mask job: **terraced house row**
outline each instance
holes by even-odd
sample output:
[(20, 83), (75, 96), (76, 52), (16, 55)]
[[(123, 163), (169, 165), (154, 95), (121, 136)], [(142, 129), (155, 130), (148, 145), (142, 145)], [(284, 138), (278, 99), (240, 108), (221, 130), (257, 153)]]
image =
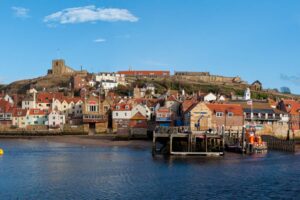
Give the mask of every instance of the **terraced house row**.
[(135, 88), (134, 96), (130, 97), (126, 96), (119, 96), (112, 91), (106, 94), (100, 91), (94, 91), (87, 94), (83, 97), (66, 96), (62, 93), (56, 92), (47, 92), (43, 91), (39, 92), (32, 87), (21, 101), (20, 107), (14, 101), (14, 97), (11, 97), (7, 94), (1, 96), (0, 103), (0, 120), (1, 128), (30, 130), (35, 129), (56, 129), (63, 130), (66, 126), (83, 127), (83, 131), (91, 134), (113, 132), (111, 133), (126, 134), (131, 133), (144, 134), (153, 131), (156, 126), (188, 126), (193, 131), (219, 131), (223, 127), (227, 130), (236, 130), (241, 131), (244, 126), (255, 126), (258, 133), (265, 134), (277, 134), (283, 136), (290, 132), (298, 136), (300, 128), (300, 102), (293, 100), (289, 100), (283, 99), (276, 102), (272, 100), (263, 101), (261, 100), (252, 100), (249, 93), (251, 91), (246, 89), (244, 98), (235, 99), (233, 100), (221, 95), (216, 95), (212, 93), (188, 95), (183, 91), (169, 91), (162, 95), (158, 95), (152, 92), (146, 96), (138, 93), (143, 91)]

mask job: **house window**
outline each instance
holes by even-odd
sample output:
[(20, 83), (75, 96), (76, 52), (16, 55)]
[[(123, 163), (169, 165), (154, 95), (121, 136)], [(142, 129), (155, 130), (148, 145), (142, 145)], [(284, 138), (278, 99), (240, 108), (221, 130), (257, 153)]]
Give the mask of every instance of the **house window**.
[(116, 109), (119, 110), (120, 108), (120, 106), (116, 106)]
[(92, 105), (90, 106), (89, 107), (89, 111), (94, 112), (98, 111), (97, 106), (93, 105)]
[(233, 115), (233, 112), (228, 112), (227, 116), (228, 114), (228, 117), (233, 117), (234, 113)]
[(125, 116), (127, 116), (127, 113), (125, 111)]
[(116, 111), (116, 116), (118, 116), (118, 113)]
[(216, 117), (222, 117), (223, 116), (223, 112), (216, 112)]

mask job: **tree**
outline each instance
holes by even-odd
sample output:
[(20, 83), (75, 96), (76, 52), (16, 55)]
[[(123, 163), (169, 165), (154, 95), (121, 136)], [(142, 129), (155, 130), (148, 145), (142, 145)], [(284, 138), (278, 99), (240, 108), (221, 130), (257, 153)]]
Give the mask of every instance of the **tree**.
[(290, 88), (286, 87), (281, 87), (280, 90), (281, 93), (286, 94), (291, 94), (291, 92)]

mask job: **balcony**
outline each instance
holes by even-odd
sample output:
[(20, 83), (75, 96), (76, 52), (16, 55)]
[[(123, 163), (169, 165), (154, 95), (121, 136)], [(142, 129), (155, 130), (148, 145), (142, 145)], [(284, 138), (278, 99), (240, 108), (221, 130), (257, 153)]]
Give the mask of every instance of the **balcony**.
[(264, 116), (253, 116), (252, 119), (250, 115), (246, 115), (248, 116), (245, 116), (245, 120), (248, 121), (252, 120), (257, 121), (277, 121), (281, 120), (281, 117), (279, 116), (271, 117), (267, 117), (267, 118)]

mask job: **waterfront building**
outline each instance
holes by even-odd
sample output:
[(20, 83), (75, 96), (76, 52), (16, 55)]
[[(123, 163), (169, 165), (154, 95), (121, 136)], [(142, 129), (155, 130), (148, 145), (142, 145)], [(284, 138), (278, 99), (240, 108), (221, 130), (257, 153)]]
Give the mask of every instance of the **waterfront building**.
[(26, 116), (26, 120), (27, 128), (29, 127), (27, 126), (45, 126), (47, 121), (48, 121), (48, 112), (47, 110), (43, 110), (36, 108), (34, 109), (29, 109), (27, 117)]
[(61, 98), (53, 98), (52, 103), (52, 110), (56, 110), (62, 112), (66, 117), (77, 118), (81, 118), (83, 114), (83, 108), (84, 100), (80, 97), (65, 97), (65, 96)]
[(158, 126), (165, 126), (167, 127), (174, 126), (174, 114), (171, 109), (171, 108), (164, 107), (160, 107), (156, 112), (156, 119), (155, 119), (157, 127)]
[(239, 104), (242, 106), (244, 115), (244, 122), (246, 126), (247, 127), (251, 126), (255, 126), (258, 134), (275, 134), (275, 133), (279, 136), (286, 136), (288, 132), (289, 128), (289, 116), (287, 112), (280, 110), (276, 108), (272, 108), (270, 104), (268, 102), (256, 101), (234, 101), (230, 103)]
[(290, 127), (292, 130), (299, 131), (300, 129), (300, 102), (295, 100), (281, 100), (278, 105), (278, 108), (283, 111), (287, 113), (288, 114), (290, 118), (289, 123), (290, 123)]
[(125, 102), (121, 102), (115, 105), (114, 106), (112, 110), (113, 130), (115, 131), (120, 129), (124, 129), (128, 128), (129, 121), (132, 116), (132, 104)]
[(27, 122), (26, 116), (27, 118), (28, 110), (26, 109), (18, 108), (14, 108), (13, 111), (12, 126), (16, 127), (17, 128), (26, 128), (27, 124), (26, 122)]
[(110, 104), (106, 100), (101, 97), (97, 96), (91, 96), (87, 98), (86, 98), (84, 102), (83, 117), (84, 130), (90, 133), (90, 134), (101, 133), (107, 132), (107, 130), (109, 127), (109, 118), (108, 120), (110, 109)]
[(243, 111), (241, 105), (228, 104), (208, 103), (200, 102), (195, 105), (190, 107), (185, 113), (185, 125), (190, 127), (192, 131), (204, 131), (210, 129), (217, 130), (215, 131), (221, 130), (222, 126), (227, 130), (242, 130), (243, 124)]
[(142, 131), (147, 132), (147, 120), (148, 120), (142, 113), (138, 112), (136, 113), (130, 118), (129, 127), (129, 128), (134, 129), (145, 129)]
[(59, 111), (55, 110), (54, 110), (50, 112), (48, 116), (48, 122), (45, 123), (50, 127), (48, 128), (61, 128), (62, 130), (64, 123), (65, 125), (65, 115), (60, 113)]
[(7, 101), (3, 99), (0, 99), (0, 126), (6, 127), (10, 127), (12, 124), (13, 108), (13, 106)]

